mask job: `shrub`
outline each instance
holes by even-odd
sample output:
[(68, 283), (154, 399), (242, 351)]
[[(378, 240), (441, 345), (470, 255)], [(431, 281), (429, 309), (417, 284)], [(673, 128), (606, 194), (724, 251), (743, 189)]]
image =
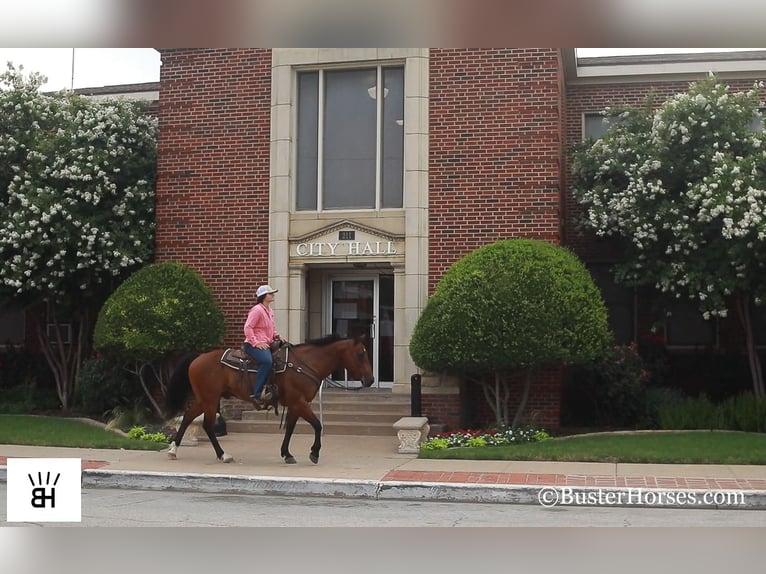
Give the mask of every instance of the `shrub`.
[(723, 428), (716, 407), (705, 395), (696, 398), (688, 397), (683, 399), (674, 404), (660, 407), (660, 424), (663, 429), (683, 430), (696, 429), (708, 429)]
[(411, 355), (417, 365), (428, 371), (477, 374), (500, 371), (514, 371), (533, 367), (579, 363), (602, 354), (608, 340), (607, 313), (599, 291), (588, 272), (576, 256), (564, 248), (543, 241), (512, 239), (487, 245), (463, 257), (447, 271), (416, 324), (410, 344)]
[[(573, 253), (562, 247), (538, 240), (513, 239), (495, 242), (469, 253), (451, 266), (438, 285), (415, 325), (409, 347), (412, 358), (419, 367), (428, 371), (460, 375), (481, 385), (498, 424), (516, 424), (521, 420), (532, 379), (532, 371), (543, 367), (577, 364), (593, 359), (603, 353), (609, 338), (606, 308), (591, 275)], [(523, 398), (512, 420), (509, 416), (509, 379), (505, 374), (525, 371)]]
[(0, 352), (0, 389), (30, 384), (34, 384), (41, 387), (53, 388), (53, 375), (43, 354), (10, 345), (4, 351)]
[(147, 432), (146, 428), (142, 426), (134, 426), (127, 432), (128, 438), (134, 439), (144, 440), (161, 443), (168, 443), (169, 441), (168, 436), (163, 432), (159, 432), (151, 433)]
[(132, 275), (118, 287), (106, 302), (99, 313), (94, 332), (94, 347), (108, 356), (143, 362), (148, 362), (176, 353), (201, 350), (216, 345), (222, 340), (224, 331), (224, 317), (211, 292), (197, 273), (177, 262), (165, 262), (144, 267)]
[(713, 403), (705, 396), (684, 399), (674, 404), (668, 404), (660, 407), (660, 417), (661, 427), (665, 429), (711, 429), (734, 430), (749, 432), (766, 432), (766, 399), (758, 399), (751, 393), (747, 392), (728, 399), (718, 404)]
[(660, 412), (662, 408), (666, 408), (679, 403), (684, 400), (685, 396), (681, 391), (675, 388), (667, 387), (650, 387), (647, 388), (645, 396), (645, 412), (643, 420), (639, 422), (640, 428), (654, 429), (661, 428), (661, 421)]
[(613, 345), (606, 354), (594, 361), (573, 369), (565, 393), (566, 424), (626, 427), (634, 426), (647, 418), (647, 386), (649, 374), (635, 344), (628, 345)]
[(7, 414), (25, 414), (32, 413), (36, 411), (51, 411), (60, 409), (60, 402), (54, 390), (47, 388), (40, 388), (35, 383), (13, 386), (12, 387), (4, 389), (0, 395), (0, 412)]
[(77, 382), (76, 404), (81, 408), (84, 413), (101, 416), (106, 412), (120, 405), (125, 406), (129, 405), (141, 397), (142, 391), (136, 380), (120, 367), (101, 357), (86, 360), (83, 364), (78, 375)]
[(150, 418), (151, 410), (143, 404), (141, 400), (136, 400), (132, 405), (126, 406), (117, 406), (103, 414), (107, 421), (107, 427), (120, 429), (126, 431), (133, 427), (145, 425)]

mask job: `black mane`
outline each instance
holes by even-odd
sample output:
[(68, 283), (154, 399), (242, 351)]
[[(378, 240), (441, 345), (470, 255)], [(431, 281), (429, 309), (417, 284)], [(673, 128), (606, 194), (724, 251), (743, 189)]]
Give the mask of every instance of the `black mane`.
[(335, 333), (320, 338), (308, 340), (304, 343), (301, 344), (306, 345), (323, 346), (347, 339)]

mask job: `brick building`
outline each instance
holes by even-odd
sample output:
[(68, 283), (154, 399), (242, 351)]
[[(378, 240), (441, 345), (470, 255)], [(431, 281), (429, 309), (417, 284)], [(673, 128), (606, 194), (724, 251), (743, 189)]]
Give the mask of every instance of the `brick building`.
[[(463, 255), (489, 242), (510, 237), (533, 237), (572, 247), (589, 265), (610, 309), (611, 325), (621, 341), (636, 340), (652, 320), (647, 297), (612, 284), (607, 267), (620, 256), (607, 246), (577, 236), (573, 224), (576, 207), (567, 191), (568, 149), (577, 141), (600, 130), (598, 112), (609, 104), (639, 104), (651, 89), (662, 96), (685, 90), (689, 82), (712, 71), (742, 90), (766, 76), (766, 52), (577, 59), (573, 49), (314, 49), (163, 49), (157, 113), (160, 125), (157, 201), (157, 261), (179, 260), (200, 273), (218, 298), (227, 319), (226, 344), (240, 345), (242, 321), (253, 302), (256, 285), (267, 282), (279, 290), (274, 308), (279, 329), (287, 339), (297, 342), (333, 331), (348, 335), (369, 333), (378, 389), (410, 393), (410, 376), (418, 371), (407, 352), (411, 332), (429, 296), (448, 267)], [(480, 390), (451, 379), (424, 379), (423, 411), (432, 421), (455, 427), (487, 417)], [(703, 321), (693, 309), (676, 309), (667, 330), (668, 342), (680, 349), (725, 345), (726, 337), (737, 337), (732, 326)], [(539, 372), (528, 402), (537, 422), (553, 428), (559, 424), (562, 371)]]
[[(200, 272), (218, 297), (227, 318), (227, 344), (241, 342), (241, 325), (258, 284), (268, 282), (280, 291), (274, 306), (279, 328), (289, 340), (299, 341), (333, 331), (348, 335), (364, 332), (374, 336), (370, 346), (378, 387), (409, 394), (410, 376), (418, 371), (408, 354), (410, 334), (427, 299), (448, 267), (465, 254), (489, 242), (508, 237), (533, 237), (572, 247), (592, 268), (612, 312), (612, 324), (621, 339), (634, 341), (643, 328), (637, 295), (613, 285), (604, 269), (617, 255), (575, 234), (572, 215), (576, 208), (567, 192), (567, 149), (586, 135), (597, 135), (596, 113), (609, 104), (641, 102), (650, 89), (667, 96), (686, 89), (688, 82), (712, 71), (741, 89), (766, 76), (765, 52), (577, 59), (573, 49), (166, 49), (161, 50), (160, 129), (157, 202), (157, 260), (179, 260)], [(428, 379), (424, 382), (423, 411), (434, 420), (455, 427), (486, 411), (476, 389), (453, 380)], [(529, 400), (539, 423), (557, 426), (562, 372), (541, 372)], [(692, 310), (688, 324), (675, 333), (699, 334)], [(693, 345), (715, 342), (700, 337)]]

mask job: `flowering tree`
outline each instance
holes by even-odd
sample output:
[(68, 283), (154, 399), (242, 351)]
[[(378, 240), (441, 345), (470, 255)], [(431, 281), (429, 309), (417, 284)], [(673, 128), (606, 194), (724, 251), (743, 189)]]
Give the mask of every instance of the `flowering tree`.
[[(46, 79), (38, 74), (25, 76), (11, 65), (0, 77), (0, 296), (25, 304), (47, 304), (46, 318), (52, 329), (38, 328), (41, 346), (54, 374), (62, 407), (68, 410), (81, 360), (88, 347), (93, 315), (107, 295), (128, 273), (150, 260), (153, 248), (153, 207), (156, 149), (156, 121), (143, 113), (138, 103), (120, 100), (98, 102), (70, 93), (43, 94), (38, 90)], [(61, 322), (70, 323), (70, 344), (65, 343)]]
[(675, 95), (656, 108), (650, 98), (643, 108), (606, 109), (605, 116), (618, 119), (605, 135), (576, 149), (573, 162), (574, 194), (583, 210), (582, 224), (599, 236), (623, 238), (625, 245), (625, 261), (616, 266), (616, 281), (631, 285), (654, 285), (667, 296), (695, 301), (706, 319), (725, 316), (734, 308), (743, 325), (755, 396), (765, 397), (761, 365), (755, 349), (751, 319), (751, 305), (761, 305), (766, 297), (766, 137), (754, 129), (763, 83), (746, 92), (730, 93), (730, 88), (713, 77), (690, 85), (688, 92)]

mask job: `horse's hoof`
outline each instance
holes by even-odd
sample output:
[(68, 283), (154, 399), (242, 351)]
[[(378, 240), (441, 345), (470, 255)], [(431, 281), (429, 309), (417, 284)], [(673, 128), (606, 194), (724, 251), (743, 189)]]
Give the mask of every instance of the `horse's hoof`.
[(176, 460), (177, 458), (177, 456), (175, 452), (168, 452), (168, 458), (171, 460)]
[(177, 452), (177, 446), (175, 442), (173, 442), (175, 441), (171, 442), (168, 451), (168, 458), (172, 460), (176, 460), (177, 456), (176, 454)]
[(284, 457), (285, 463), (290, 464), (295, 464), (297, 463), (296, 459), (292, 456), (287, 456), (289, 457)]
[(314, 455), (313, 452), (309, 457), (312, 463), (317, 464), (319, 459), (318, 455)]
[(221, 459), (220, 460), (224, 463), (230, 463), (234, 461), (234, 457), (228, 453), (224, 453)]

